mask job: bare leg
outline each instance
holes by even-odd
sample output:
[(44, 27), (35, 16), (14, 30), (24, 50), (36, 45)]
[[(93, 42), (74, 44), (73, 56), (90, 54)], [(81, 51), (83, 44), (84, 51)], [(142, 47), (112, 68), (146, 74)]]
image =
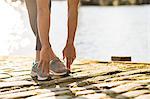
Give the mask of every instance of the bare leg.
[(41, 68), (43, 73), (48, 74), (49, 72), (49, 61), (50, 61), (56, 57), (56, 56), (53, 51), (51, 47), (51, 45), (49, 41), (50, 41), (49, 38), (50, 22), (51, 11), (49, 9), (49, 4), (48, 6), (49, 0), (37, 0), (37, 16), (38, 30), (40, 39), (42, 46), (42, 48), (40, 52), (40, 61), (38, 67), (40, 67)]
[[(25, 0), (28, 12), (29, 16), (30, 24), (34, 34), (35, 34), (36, 38), (36, 57), (35, 55), (36, 59), (35, 57), (36, 61), (38, 61), (40, 60), (40, 51), (42, 47), (41, 44), (39, 37), (37, 23), (37, 4), (36, 0)], [(51, 8), (51, 1), (49, 0), (49, 8)]]
[(30, 24), (34, 34), (35, 34), (36, 38), (36, 55), (35, 58), (36, 56), (36, 61), (39, 61), (40, 60), (40, 56), (41, 44), (38, 33), (37, 22), (37, 7), (36, 0), (25, 0), (27, 8), (28, 11)]
[(48, 4), (49, 0), (44, 0), (46, 1), (41, 0), (37, 0), (37, 19), (38, 25), (37, 23), (38, 27), (39, 35), (42, 46), (41, 52), (42, 54), (42, 49), (45, 48), (49, 48), (49, 55), (50, 59), (54, 59), (52, 58), (56, 57), (53, 51), (49, 42), (49, 33), (51, 17), (51, 10), (49, 10), (49, 8)]

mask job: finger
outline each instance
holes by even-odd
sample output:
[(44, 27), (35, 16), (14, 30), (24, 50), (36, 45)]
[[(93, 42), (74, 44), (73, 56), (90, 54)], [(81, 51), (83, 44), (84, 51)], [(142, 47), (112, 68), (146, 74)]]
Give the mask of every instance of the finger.
[(72, 63), (73, 59), (71, 57), (70, 60), (70, 66)]
[(73, 62), (73, 59), (70, 60), (70, 65), (69, 69), (71, 69), (71, 66)]
[(42, 68), (43, 66), (43, 73), (46, 75), (50, 74), (49, 73), (49, 62), (44, 62)]
[(46, 68), (46, 75), (50, 74), (49, 73), (49, 62), (47, 62), (46, 65), (45, 70)]
[(70, 68), (71, 70), (71, 65), (72, 65), (75, 59), (75, 57), (73, 58), (71, 58)]
[(71, 70), (71, 66), (73, 63), (74, 59), (72, 57), (70, 67)]
[(45, 73), (45, 68), (44, 70), (45, 64), (45, 62), (42, 63), (42, 68), (41, 69), (43, 70), (41, 70), (44, 75)]
[(72, 65), (74, 61), (76, 57), (73, 57), (72, 60)]
[(67, 67), (70, 71), (71, 59), (70, 58), (67, 58)]
[(48, 74), (47, 69), (48, 71), (47, 64), (45, 61), (44, 68), (44, 74), (47, 75)]
[(38, 68), (41, 68), (42, 62), (41, 60), (38, 65)]
[(69, 69), (69, 60), (68, 59), (70, 58), (67, 58), (66, 61), (67, 69)]
[(65, 59), (65, 55), (63, 51), (63, 61)]

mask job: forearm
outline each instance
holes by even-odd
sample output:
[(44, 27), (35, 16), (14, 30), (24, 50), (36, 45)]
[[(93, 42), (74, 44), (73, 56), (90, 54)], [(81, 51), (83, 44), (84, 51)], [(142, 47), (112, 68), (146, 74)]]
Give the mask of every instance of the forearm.
[(37, 0), (37, 13), (38, 17), (37, 18), (38, 29), (40, 40), (43, 48), (44, 47), (49, 47), (50, 43), (49, 45), (49, 35), (50, 21), (50, 12), (48, 6), (48, 0), (42, 1), (44, 0)]
[(67, 44), (74, 44), (74, 41), (77, 28), (78, 20), (78, 5), (79, 1), (77, 0), (68, 0), (68, 31)]

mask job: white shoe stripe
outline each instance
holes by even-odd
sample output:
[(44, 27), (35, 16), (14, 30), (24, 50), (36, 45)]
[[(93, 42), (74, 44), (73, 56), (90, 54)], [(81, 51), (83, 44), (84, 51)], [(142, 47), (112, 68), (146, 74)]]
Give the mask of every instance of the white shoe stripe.
[(61, 76), (67, 74), (67, 72), (59, 73), (53, 72), (55, 71), (50, 70), (50, 73), (57, 76)]
[(45, 80), (49, 78), (47, 77), (40, 77), (39, 74), (37, 79), (43, 81), (41, 80)]
[(31, 71), (31, 75), (32, 77), (36, 77), (37, 75), (37, 73), (33, 71)]

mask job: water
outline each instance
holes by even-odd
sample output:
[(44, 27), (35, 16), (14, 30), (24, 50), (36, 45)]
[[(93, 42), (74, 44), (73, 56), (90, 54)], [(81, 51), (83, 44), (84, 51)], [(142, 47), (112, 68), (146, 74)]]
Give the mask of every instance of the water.
[[(111, 56), (132, 56), (132, 61), (145, 62), (150, 62), (150, 42), (149, 38), (150, 28), (150, 10), (150, 6), (148, 5), (146, 6), (132, 6), (110, 7), (87, 6), (80, 7), (79, 12), (79, 22), (75, 44), (77, 49), (77, 58), (81, 59), (89, 59), (110, 60)], [(19, 9), (21, 10), (16, 10), (12, 7), (8, 8), (7, 6), (5, 13), (4, 11), (1, 20), (6, 20), (6, 14), (9, 19), (9, 26), (7, 22), (0, 23), (1, 28), (3, 25), (4, 29), (0, 30), (4, 34), (0, 36), (0, 45), (3, 47), (0, 47), (0, 55), (33, 55), (35, 46), (35, 39), (30, 27), (27, 16), (27, 12), (25, 8)], [(50, 34), (51, 42), (54, 50), (58, 56), (62, 58), (62, 51), (65, 45), (67, 34), (66, 22), (67, 20), (67, 3), (64, 1), (58, 2), (60, 1), (52, 2), (52, 23)], [(10, 8), (13, 14), (10, 16)], [(17, 22), (14, 22), (16, 19), (17, 16)], [(2, 8), (0, 5), (0, 12)]]
[(149, 44), (150, 23), (149, 18), (150, 20), (150, 11), (148, 11), (148, 10), (150, 6), (139, 6), (141, 7), (135, 6), (131, 7), (125, 6), (121, 7), (84, 7), (80, 9), (80, 18), (79, 31), (80, 35), (78, 39), (82, 41), (78, 42), (79, 46), (79, 48), (83, 48), (85, 50), (80, 50), (80, 55), (84, 56), (85, 55), (89, 56), (92, 58), (98, 58), (104, 60), (110, 60), (110, 56), (132, 56), (133, 61), (149, 61), (149, 51), (150, 53)]

